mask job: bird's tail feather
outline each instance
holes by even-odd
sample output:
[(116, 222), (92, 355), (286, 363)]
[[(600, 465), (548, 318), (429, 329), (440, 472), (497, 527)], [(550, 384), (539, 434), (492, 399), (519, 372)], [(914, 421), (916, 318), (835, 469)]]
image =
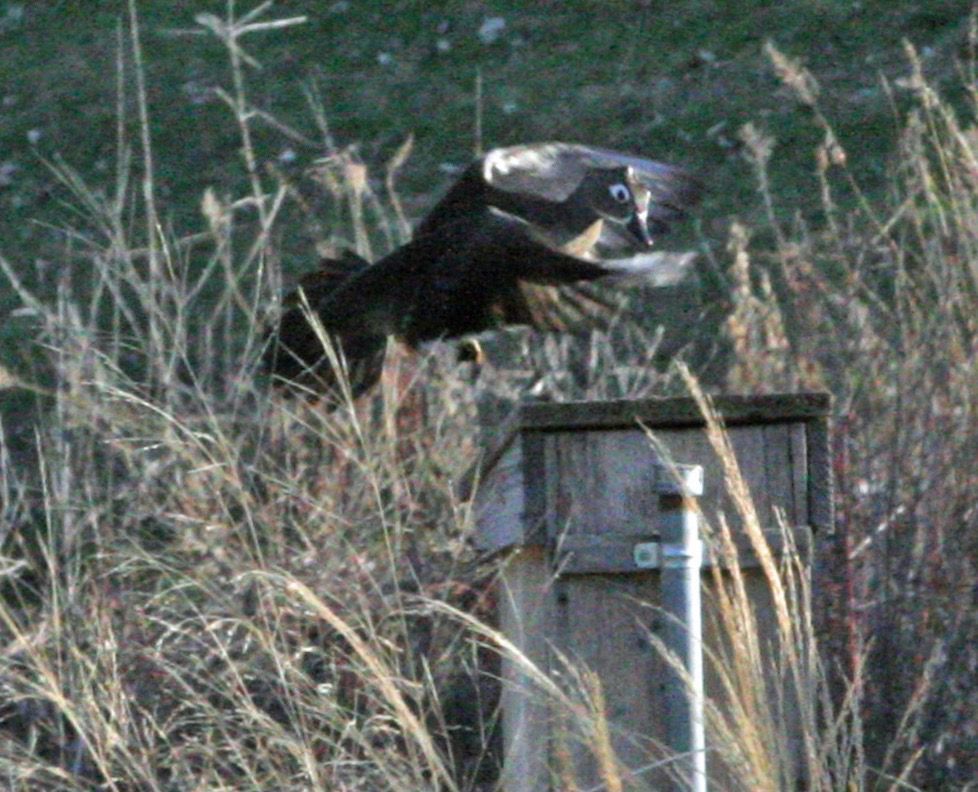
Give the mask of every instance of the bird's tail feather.
[(317, 269), (300, 278), (297, 288), (283, 298), (283, 306), (290, 307), (300, 305), (300, 292), (305, 293), (305, 298), (309, 304), (315, 306), (330, 294), (349, 278), (370, 266), (370, 262), (352, 251), (344, 248), (337, 258), (321, 258)]
[(301, 395), (311, 400), (324, 399), (335, 406), (345, 401), (347, 385), (351, 398), (355, 399), (372, 388), (380, 378), (383, 368), (387, 339), (386, 335), (362, 334), (345, 336), (324, 334), (322, 327), (314, 328), (302, 307), (288, 309), (282, 317), (276, 338), (271, 341), (266, 349), (265, 362), (266, 369), (287, 395)]
[(344, 395), (344, 376), (347, 380), (352, 398), (356, 398), (371, 388), (381, 376), (386, 348), (386, 334), (331, 334), (313, 318), (315, 309), (346, 280), (369, 266), (369, 262), (351, 251), (344, 251), (339, 258), (328, 258), (321, 260), (319, 269), (303, 277), (295, 290), (283, 299), (283, 310), (276, 325), (268, 328), (264, 359), (265, 368), (288, 395), (303, 395), (313, 399), (324, 398), (335, 404), (341, 403)]

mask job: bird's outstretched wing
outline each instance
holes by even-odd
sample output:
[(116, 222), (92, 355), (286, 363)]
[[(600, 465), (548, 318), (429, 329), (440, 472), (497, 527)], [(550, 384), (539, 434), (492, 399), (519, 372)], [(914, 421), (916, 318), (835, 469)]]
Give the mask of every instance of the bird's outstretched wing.
[[(545, 330), (566, 330), (596, 320), (614, 309), (614, 301), (603, 297), (593, 284), (654, 273), (659, 261), (654, 257), (603, 260), (575, 255), (557, 247), (539, 228), (515, 215), (485, 206), (431, 234), (419, 236), (372, 265), (359, 270), (311, 306), (319, 316), (326, 332), (340, 339), (395, 335), (413, 345), (420, 342), (477, 333), (509, 324), (526, 324)], [(292, 309), (283, 317), (280, 332), (290, 331), (282, 342), (295, 349), (288, 339), (302, 335), (291, 327), (297, 313)], [(349, 345), (343, 344), (349, 359)]]
[(644, 264), (628, 259), (603, 261), (574, 255), (553, 245), (536, 227), (519, 217), (489, 207), (441, 229), (438, 233), (418, 238), (387, 258), (416, 256), (426, 262), (404, 318), (401, 334), (409, 343), (480, 332), (507, 325), (524, 324), (543, 330), (565, 331), (604, 323), (616, 308), (615, 300), (594, 287), (596, 282), (631, 276), (656, 265), (650, 259)]
[(635, 176), (652, 194), (653, 201), (664, 200), (689, 205), (695, 202), (701, 188), (696, 179), (679, 167), (607, 149), (578, 144), (552, 142), (498, 148), (487, 153), (480, 161), (483, 179), (495, 188), (511, 192), (527, 193), (553, 201), (564, 201), (570, 196), (590, 170), (623, 167), (632, 167)]
[(696, 256), (693, 252), (678, 253), (656, 252), (644, 254), (628, 259), (615, 259), (605, 275), (594, 281), (569, 283), (565, 285), (546, 285), (527, 280), (518, 280), (514, 291), (500, 296), (497, 304), (504, 324), (525, 325), (547, 332), (578, 332), (584, 329), (607, 329), (622, 307), (623, 299), (622, 285), (640, 284), (657, 287), (674, 286), (688, 276)]

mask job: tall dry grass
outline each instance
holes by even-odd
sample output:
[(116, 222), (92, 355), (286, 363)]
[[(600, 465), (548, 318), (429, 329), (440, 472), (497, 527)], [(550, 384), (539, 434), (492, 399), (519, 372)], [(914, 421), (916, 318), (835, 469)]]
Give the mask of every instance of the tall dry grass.
[(767, 227), (777, 241), (772, 251), (750, 251), (749, 230), (735, 226), (730, 239), (735, 306), (726, 328), (738, 352), (730, 383), (747, 391), (805, 386), (830, 388), (836, 399), (834, 464), (837, 487), (837, 533), (820, 547), (815, 593), (823, 648), (831, 648), (832, 668), (850, 679), (857, 677), (867, 774), (887, 785), (892, 768), (912, 766), (923, 788), (961, 788), (978, 776), (974, 748), (976, 692), (973, 683), (975, 628), (976, 528), (973, 508), (976, 388), (976, 228), (975, 45), (978, 38), (973, 18), (967, 56), (958, 66), (970, 101), (957, 111), (929, 84), (916, 51), (906, 44), (907, 78), (881, 87), (892, 94), (897, 138), (888, 195), (879, 200), (863, 194), (849, 167), (849, 154), (820, 107), (816, 79), (770, 45), (769, 53), (777, 73), (824, 134), (814, 157), (815, 175), (823, 200), (819, 217), (781, 220), (763, 175), (773, 166), (773, 142), (760, 129), (746, 127), (742, 137), (769, 209)]
[[(251, 142), (252, 125), (269, 121), (247, 96), (247, 38), (298, 22), (263, 18), (266, 4), (240, 18), (200, 17), (201, 27), (227, 42), (233, 77), (223, 96), (241, 133), (250, 193), (233, 201), (204, 196), (202, 232), (184, 239), (167, 234), (156, 192), (135, 3), (130, 3), (130, 34), (119, 42), (120, 130), (116, 190), (102, 198), (63, 163), (56, 167), (88, 223), (66, 256), (54, 298), (34, 293), (18, 275), (18, 262), (0, 257), (5, 275), (35, 317), (49, 377), (31, 385), (47, 408), (35, 431), (34, 464), (14, 464), (2, 448), (2, 540), (0, 774), (11, 789), (261, 789), (402, 790), (493, 788), (498, 653), (525, 661), (491, 626), (493, 566), (480, 561), (468, 542), (473, 516), (454, 490), (459, 474), (477, 457), (477, 421), (536, 385), (554, 397), (643, 395), (680, 388), (676, 373), (654, 369), (655, 335), (629, 325), (578, 346), (565, 339), (531, 343), (515, 335), (478, 383), (443, 349), (416, 360), (394, 355), (380, 396), (327, 414), (301, 402), (278, 400), (255, 369), (266, 313), (283, 286), (274, 237), (285, 206), (303, 206), (305, 186), (262, 166)], [(771, 146), (760, 130), (744, 130), (776, 244), (757, 250), (745, 225), (733, 228), (728, 256), (733, 310), (723, 331), (732, 351), (728, 384), (739, 391), (825, 386), (837, 395), (839, 532), (819, 540), (814, 584), (796, 555), (766, 567), (786, 655), (777, 676), (764, 675), (750, 641), (714, 648), (736, 707), (709, 711), (742, 789), (787, 789), (798, 771), (811, 789), (942, 788), (974, 775), (966, 745), (973, 728), (974, 609), (973, 440), (976, 192), (975, 135), (930, 89), (911, 50), (913, 108), (904, 116), (891, 196), (881, 204), (859, 194), (842, 145), (819, 110), (815, 81), (772, 49), (774, 64), (826, 134), (815, 160), (825, 203), (821, 219), (784, 224), (766, 181)], [(335, 145), (320, 104), (312, 103), (323, 141), (322, 161), (306, 177), (343, 211), (344, 227), (325, 229), (369, 254), (387, 250), (407, 233), (394, 182), (410, 148), (390, 162), (381, 192), (353, 151)], [(607, 789), (630, 787), (611, 750), (599, 684), (583, 668), (564, 675), (570, 689), (528, 666), (535, 691), (561, 710), (598, 759)], [(784, 696), (801, 701), (805, 767), (795, 768), (779, 731)], [(750, 636), (753, 617), (733, 576), (718, 603), (731, 635)], [(131, 90), (138, 101), (134, 158), (123, 108)], [(836, 209), (837, 184), (856, 193), (856, 212)], [(562, 784), (576, 783), (565, 763)]]

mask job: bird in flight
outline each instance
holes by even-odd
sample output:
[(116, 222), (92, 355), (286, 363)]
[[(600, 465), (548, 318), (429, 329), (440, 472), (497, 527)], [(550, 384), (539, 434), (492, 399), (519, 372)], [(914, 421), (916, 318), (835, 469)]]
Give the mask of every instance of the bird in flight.
[(694, 177), (678, 167), (601, 148), (554, 142), (494, 149), (470, 164), (449, 191), (420, 222), (411, 241), (371, 264), (350, 251), (325, 261), (283, 300), (283, 309), (266, 345), (264, 363), (274, 380), (288, 389), (335, 402), (339, 399), (338, 374), (308, 316), (310, 309), (345, 359), (353, 398), (369, 390), (381, 376), (387, 339), (390, 335), (413, 348), (426, 341), (463, 337), (511, 325), (527, 325), (543, 330), (565, 331), (595, 322), (611, 308), (589, 285), (653, 272), (660, 260), (643, 254), (699, 199), (700, 185)]

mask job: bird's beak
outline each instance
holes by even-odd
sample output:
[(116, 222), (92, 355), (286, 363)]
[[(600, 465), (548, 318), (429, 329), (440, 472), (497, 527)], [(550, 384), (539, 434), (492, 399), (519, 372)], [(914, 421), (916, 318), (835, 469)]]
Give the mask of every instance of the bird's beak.
[(626, 228), (633, 238), (641, 245), (647, 248), (653, 246), (654, 241), (648, 230), (646, 212), (635, 212), (626, 225)]

